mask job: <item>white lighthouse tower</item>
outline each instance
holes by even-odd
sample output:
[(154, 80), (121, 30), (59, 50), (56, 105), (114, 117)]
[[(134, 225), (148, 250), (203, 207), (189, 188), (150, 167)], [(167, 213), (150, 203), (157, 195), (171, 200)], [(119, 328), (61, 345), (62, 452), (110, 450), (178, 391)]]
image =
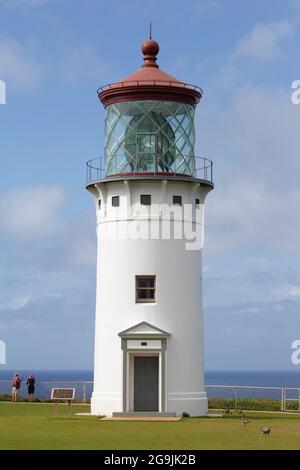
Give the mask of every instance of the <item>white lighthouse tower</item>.
[(90, 411), (95, 415), (103, 414), (116, 416), (134, 414), (172, 416), (186, 412), (193, 416), (201, 416), (207, 412), (207, 398), (204, 385), (202, 286), (202, 253), (203, 207), (206, 196), (212, 188), (212, 161), (196, 156), (194, 152), (195, 139), (194, 118), (195, 108), (202, 96), (202, 89), (181, 82), (161, 70), (156, 63), (159, 46), (152, 38), (142, 44), (144, 62), (140, 70), (127, 78), (99, 89), (99, 98), (105, 109), (105, 157), (87, 162), (87, 189), (95, 198), (97, 223), (97, 277), (94, 387)]

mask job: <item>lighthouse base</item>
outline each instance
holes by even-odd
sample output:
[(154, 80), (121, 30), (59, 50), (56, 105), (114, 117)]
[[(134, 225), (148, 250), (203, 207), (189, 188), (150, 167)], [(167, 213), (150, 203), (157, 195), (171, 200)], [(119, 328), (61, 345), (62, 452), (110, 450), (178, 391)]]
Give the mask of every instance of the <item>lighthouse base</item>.
[(114, 396), (110, 396), (107, 394), (104, 398), (102, 393), (93, 392), (91, 400), (91, 414), (95, 416), (112, 416), (113, 413), (122, 411), (122, 401), (121, 394), (115, 394)]
[[(186, 396), (177, 397), (178, 394), (168, 394), (172, 397), (167, 400), (167, 409), (163, 414), (174, 416), (182, 416), (183, 413), (187, 413), (189, 416), (194, 417), (205, 416), (208, 411), (208, 402), (206, 392), (201, 392), (199, 393), (193, 393), (190, 397), (186, 397), (187, 394), (183, 394)], [(122, 401), (121, 397), (108, 397), (103, 398), (103, 396), (99, 397), (98, 393), (93, 393), (91, 401), (91, 415), (98, 416), (115, 416), (129, 413), (122, 409)], [(144, 414), (141, 411), (137, 414)], [(136, 411), (132, 413), (136, 416)], [(145, 410), (145, 416), (147, 413)]]
[[(182, 396), (178, 397), (179, 394), (173, 394), (169, 393), (168, 406), (168, 411), (173, 412), (178, 416), (180, 416), (184, 413), (187, 413), (189, 416), (194, 417), (205, 416), (208, 411), (208, 401), (207, 397), (206, 392), (201, 392), (197, 393), (190, 393), (180, 394)], [(189, 394), (191, 396), (185, 396)]]

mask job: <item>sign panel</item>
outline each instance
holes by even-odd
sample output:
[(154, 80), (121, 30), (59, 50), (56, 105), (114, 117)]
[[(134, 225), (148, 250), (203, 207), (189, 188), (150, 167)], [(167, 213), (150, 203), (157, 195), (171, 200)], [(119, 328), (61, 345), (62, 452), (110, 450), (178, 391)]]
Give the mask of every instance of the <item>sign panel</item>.
[(51, 395), (51, 400), (64, 400), (68, 401), (70, 400), (74, 400), (75, 396), (75, 388), (52, 388)]

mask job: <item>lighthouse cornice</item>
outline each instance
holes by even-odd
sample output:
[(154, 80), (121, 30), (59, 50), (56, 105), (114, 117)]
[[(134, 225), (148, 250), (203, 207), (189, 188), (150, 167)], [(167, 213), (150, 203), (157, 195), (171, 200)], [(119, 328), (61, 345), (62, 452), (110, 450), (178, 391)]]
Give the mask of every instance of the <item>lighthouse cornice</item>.
[(139, 182), (145, 181), (170, 182), (183, 183), (198, 184), (202, 187), (206, 188), (210, 191), (214, 189), (214, 183), (210, 181), (203, 179), (192, 178), (182, 176), (182, 177), (166, 175), (121, 175), (119, 176), (114, 176), (100, 179), (92, 181), (86, 184), (86, 189), (92, 192), (94, 187), (105, 186), (108, 184), (115, 182), (128, 182), (141, 181)]
[(105, 107), (115, 103), (137, 100), (159, 100), (183, 103), (195, 106), (200, 102), (203, 92), (201, 88), (195, 85), (187, 84), (179, 82), (152, 80), (131, 80), (126, 82), (120, 82), (106, 85), (99, 88), (97, 92), (100, 100)]

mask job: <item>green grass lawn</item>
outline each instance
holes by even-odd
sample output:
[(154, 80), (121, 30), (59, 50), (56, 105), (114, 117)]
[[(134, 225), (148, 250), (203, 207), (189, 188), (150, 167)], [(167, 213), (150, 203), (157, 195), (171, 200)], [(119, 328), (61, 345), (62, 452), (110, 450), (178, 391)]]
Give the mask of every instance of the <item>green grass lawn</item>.
[[(60, 405), (58, 417), (54, 416), (53, 405), (49, 404), (0, 403), (0, 449), (119, 449), (230, 449), (300, 449), (300, 416), (279, 414), (247, 413), (251, 423), (246, 427), (241, 424), (239, 416), (235, 415), (223, 418), (185, 418), (178, 422), (102, 421), (94, 417), (68, 417), (66, 405)], [(270, 437), (265, 437), (259, 432), (262, 425), (269, 425), (272, 430)], [(78, 406), (74, 405), (71, 412), (89, 412), (89, 406)]]

